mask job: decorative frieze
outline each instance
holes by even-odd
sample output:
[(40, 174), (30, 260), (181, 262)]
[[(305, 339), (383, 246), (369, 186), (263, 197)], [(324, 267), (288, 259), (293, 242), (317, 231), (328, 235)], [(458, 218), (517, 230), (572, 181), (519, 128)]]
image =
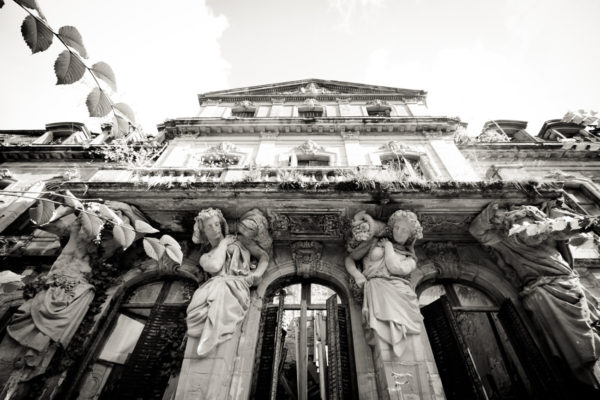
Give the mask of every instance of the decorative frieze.
[(343, 235), (342, 228), (343, 222), (343, 214), (342, 210), (321, 211), (303, 210), (296, 210), (292, 211), (284, 210), (268, 210), (268, 215), (274, 239), (284, 240), (289, 239), (342, 239)]

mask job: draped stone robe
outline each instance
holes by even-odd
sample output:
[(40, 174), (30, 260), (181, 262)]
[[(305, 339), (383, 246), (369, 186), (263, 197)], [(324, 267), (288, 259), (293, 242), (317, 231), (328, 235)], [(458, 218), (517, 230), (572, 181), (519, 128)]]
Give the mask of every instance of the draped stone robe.
[(530, 311), (535, 323), (546, 333), (553, 352), (565, 360), (578, 378), (587, 382), (589, 374), (586, 370), (596, 362), (600, 356), (600, 337), (597, 330), (592, 325), (598, 323), (599, 318), (598, 299), (581, 285), (577, 272), (572, 269), (559, 251), (555, 240), (548, 239), (537, 245), (528, 244), (516, 235), (509, 236), (496, 225), (491, 222), (495, 215), (495, 211), (490, 204), (472, 223), (470, 229), (471, 234), (483, 244), (494, 248), (505, 263), (515, 271), (522, 284), (521, 298), (523, 306)]

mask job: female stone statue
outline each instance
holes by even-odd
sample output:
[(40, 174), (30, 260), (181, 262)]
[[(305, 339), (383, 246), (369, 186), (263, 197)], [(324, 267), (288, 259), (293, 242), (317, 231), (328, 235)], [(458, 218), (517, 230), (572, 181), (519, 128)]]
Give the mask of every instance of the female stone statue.
[[(381, 222), (375, 220), (363, 211), (356, 214), (353, 220), (353, 235), (356, 242), (352, 244), (345, 262), (347, 270), (359, 286), (364, 286), (363, 322), (372, 339), (374, 334), (392, 347), (396, 356), (400, 357), (404, 351), (407, 335), (419, 335), (422, 318), (419, 309), (417, 297), (406, 278), (416, 267), (417, 259), (414, 252), (414, 242), (422, 236), (422, 229), (415, 214), (409, 211), (398, 210), (389, 218), (387, 227), (392, 234), (393, 242), (386, 238), (386, 226)], [(356, 267), (356, 260), (362, 260), (362, 272)]]
[[(199, 212), (194, 228), (193, 242), (197, 244), (209, 244), (211, 249), (200, 257), (199, 265), (213, 277), (196, 290), (187, 310), (188, 336), (200, 338), (196, 354), (202, 357), (207, 355), (220, 344), (228, 340), (234, 333), (239, 323), (243, 321), (250, 302), (250, 287), (258, 283), (268, 266), (271, 240), (268, 234), (266, 218), (257, 208), (248, 212), (241, 218), (238, 227), (239, 236), (228, 235), (228, 224), (219, 209), (208, 208)], [(252, 257), (258, 260), (256, 266), (252, 264)]]
[(517, 206), (509, 209), (501, 207), (496, 203), (491, 203), (473, 221), (470, 228), (470, 233), (483, 244), (495, 248), (501, 267), (513, 269), (522, 284), (521, 293), (523, 306), (530, 312), (538, 326), (545, 332), (554, 353), (562, 357), (581, 381), (592, 382), (590, 370), (600, 357), (599, 317), (598, 300), (581, 285), (577, 272), (572, 269), (559, 248), (559, 244), (581, 234), (586, 223), (581, 216), (551, 208), (551, 218), (534, 206)]
[[(94, 287), (88, 282), (87, 277), (92, 271), (92, 263), (100, 265), (122, 247), (111, 235), (103, 235), (100, 240), (84, 226), (81, 214), (77, 215), (70, 213), (39, 228), (54, 234), (61, 238), (69, 238), (67, 243), (53, 264), (44, 280), (44, 289), (39, 291), (33, 298), (28, 300), (18, 309), (7, 327), (7, 336), (0, 345), (0, 384), (4, 381), (15, 367), (14, 363), (22, 366), (21, 380), (27, 380), (43, 372), (52, 354), (50, 346), (56, 343), (66, 347), (78, 328), (94, 296)], [(123, 203), (107, 201), (104, 205), (90, 204), (106, 208), (124, 223), (132, 224), (137, 220), (147, 221), (136, 208)]]

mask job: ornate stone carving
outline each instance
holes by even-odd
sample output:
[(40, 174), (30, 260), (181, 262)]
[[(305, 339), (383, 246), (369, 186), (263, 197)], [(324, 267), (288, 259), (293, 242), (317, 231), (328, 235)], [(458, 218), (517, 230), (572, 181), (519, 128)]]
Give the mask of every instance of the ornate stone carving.
[(312, 82), (311, 82), (306, 85), (306, 86), (298, 88), (298, 89), (290, 91), (283, 92), (283, 94), (323, 94), (338, 93), (325, 88), (319, 87), (316, 83)]
[(256, 107), (254, 103), (248, 100), (245, 100), (235, 103), (235, 108), (238, 109), (253, 109)]
[(198, 159), (201, 165), (216, 167), (225, 167), (239, 163), (242, 155), (234, 144), (230, 142), (223, 142), (210, 147), (204, 152), (194, 158)]
[(306, 142), (299, 146), (295, 148), (296, 151), (305, 154), (313, 155), (325, 151), (324, 147), (319, 145), (310, 139), (306, 141)]
[[(16, 312), (7, 329), (7, 335), (14, 340), (3, 340), (0, 346), (0, 371), (12, 373), (9, 385), (15, 385), (22, 380), (27, 380), (44, 372), (51, 357), (59, 344), (64, 347), (68, 345), (82, 320), (94, 295), (94, 286), (87, 281), (94, 265), (100, 265), (124, 246), (123, 240), (119, 240), (113, 235), (102, 234), (108, 221), (115, 226), (122, 226), (123, 230), (142, 223), (149, 226), (145, 218), (136, 208), (120, 202), (107, 201), (103, 204), (89, 202), (82, 204), (71, 195), (70, 199), (71, 203), (65, 203), (65, 210), (76, 205), (76, 209), (44, 224), (40, 228), (68, 241), (46, 275), (43, 279), (43, 289), (37, 292), (33, 298), (26, 301)], [(24, 357), (28, 359), (27, 363), (22, 363), (20, 369), (13, 369), (15, 360)], [(0, 372), (0, 386), (10, 377)], [(130, 237), (129, 246), (137, 237)], [(22, 347), (15, 350), (15, 343)]]
[[(349, 253), (345, 260), (346, 269), (359, 287), (364, 285), (363, 324), (368, 334), (375, 339), (374, 343), (390, 347), (397, 358), (402, 356), (409, 340), (409, 336), (420, 334), (422, 320), (416, 295), (406, 278), (416, 269), (416, 256), (414, 250), (414, 242), (422, 237), (422, 230), (416, 215), (411, 211), (397, 210), (389, 219), (387, 225), (374, 219), (363, 211), (356, 214), (352, 221), (352, 229), (353, 239), (348, 246)], [(362, 271), (355, 265), (358, 260), (362, 261)], [(393, 243), (386, 236), (390, 231)]]
[(460, 267), (458, 253), (455, 245), (451, 242), (425, 242), (422, 247), (428, 259), (432, 261), (440, 276), (447, 278), (457, 279), (460, 275)]
[(309, 98), (309, 99), (304, 100), (303, 104), (308, 107), (313, 108), (321, 105), (317, 100), (313, 98)]
[(473, 220), (469, 232), (484, 245), (490, 246), (497, 252), (503, 268), (513, 269), (521, 282), (522, 288), (521, 295), (523, 307), (530, 312), (534, 321), (552, 344), (554, 355), (563, 358), (578, 379), (587, 383), (595, 382), (593, 369), (598, 367), (600, 354), (597, 350), (600, 343), (600, 335), (596, 328), (600, 323), (598, 319), (600, 315), (597, 302), (581, 284), (578, 274), (574, 271), (565, 257), (570, 258), (569, 250), (566, 244), (571, 238), (579, 238), (583, 232), (597, 229), (597, 220), (590, 217), (576, 214), (566, 209), (557, 207), (558, 202), (550, 202), (546, 204), (547, 214), (532, 206), (516, 206), (506, 208), (493, 201)]
[(12, 173), (7, 168), (3, 168), (1, 169), (0, 170), (0, 179), (8, 179), (12, 178)]
[(343, 235), (342, 230), (342, 210), (334, 211), (297, 211), (275, 210), (269, 210), (268, 213), (271, 228), (274, 238), (279, 239), (341, 239)]
[(415, 154), (423, 153), (415, 147), (401, 143), (397, 141), (390, 141), (385, 145), (380, 147), (380, 150), (389, 151), (395, 154), (402, 155), (408, 153), (417, 153)]
[(368, 103), (366, 104), (374, 108), (390, 108), (389, 102), (385, 100), (377, 99), (366, 102)]
[(445, 233), (449, 234), (456, 233), (467, 233), (469, 226), (475, 215), (467, 214), (421, 214), (420, 219), (423, 229), (426, 234), (437, 233)]
[[(208, 208), (200, 211), (195, 220), (193, 242), (197, 244), (209, 245), (211, 249), (200, 257), (199, 263), (203, 270), (212, 275), (210, 279), (197, 289), (188, 307), (187, 322), (189, 338), (197, 338), (198, 343), (196, 351), (199, 357), (205, 357), (221, 344), (229, 340), (245, 317), (250, 303), (250, 287), (257, 284), (266, 270), (270, 259), (272, 241), (268, 231), (268, 223), (261, 211), (256, 209), (247, 212), (241, 217), (237, 227), (239, 236), (230, 235), (227, 223), (219, 209)], [(256, 265), (251, 261), (256, 259)]]
[(294, 261), (296, 266), (297, 274), (303, 276), (308, 277), (312, 271), (319, 270), (321, 266), (320, 262), (322, 254), (323, 246), (319, 241), (297, 241), (292, 243), (291, 247), (292, 251), (292, 258)]

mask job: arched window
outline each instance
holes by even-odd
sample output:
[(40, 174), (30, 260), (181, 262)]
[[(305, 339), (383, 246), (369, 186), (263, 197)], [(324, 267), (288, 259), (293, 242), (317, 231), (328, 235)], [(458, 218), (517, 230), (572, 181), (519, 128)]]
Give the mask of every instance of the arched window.
[(353, 399), (355, 395), (355, 378), (348, 308), (332, 288), (315, 283), (303, 282), (286, 286), (267, 295), (262, 313), (252, 398), (303, 399), (310, 398)]
[(560, 393), (553, 373), (513, 304), (508, 299), (500, 306), (478, 288), (461, 282), (449, 281), (439, 281), (427, 283), (418, 288), (421, 311), (447, 399), (494, 399), (555, 398)]
[(89, 369), (82, 381), (78, 398), (102, 399), (162, 399), (176, 388), (177, 376), (181, 367), (185, 345), (186, 322), (185, 322), (186, 308), (197, 286), (196, 282), (179, 279), (170, 279), (144, 284), (131, 291), (110, 315), (104, 335), (96, 340), (97, 345)]

